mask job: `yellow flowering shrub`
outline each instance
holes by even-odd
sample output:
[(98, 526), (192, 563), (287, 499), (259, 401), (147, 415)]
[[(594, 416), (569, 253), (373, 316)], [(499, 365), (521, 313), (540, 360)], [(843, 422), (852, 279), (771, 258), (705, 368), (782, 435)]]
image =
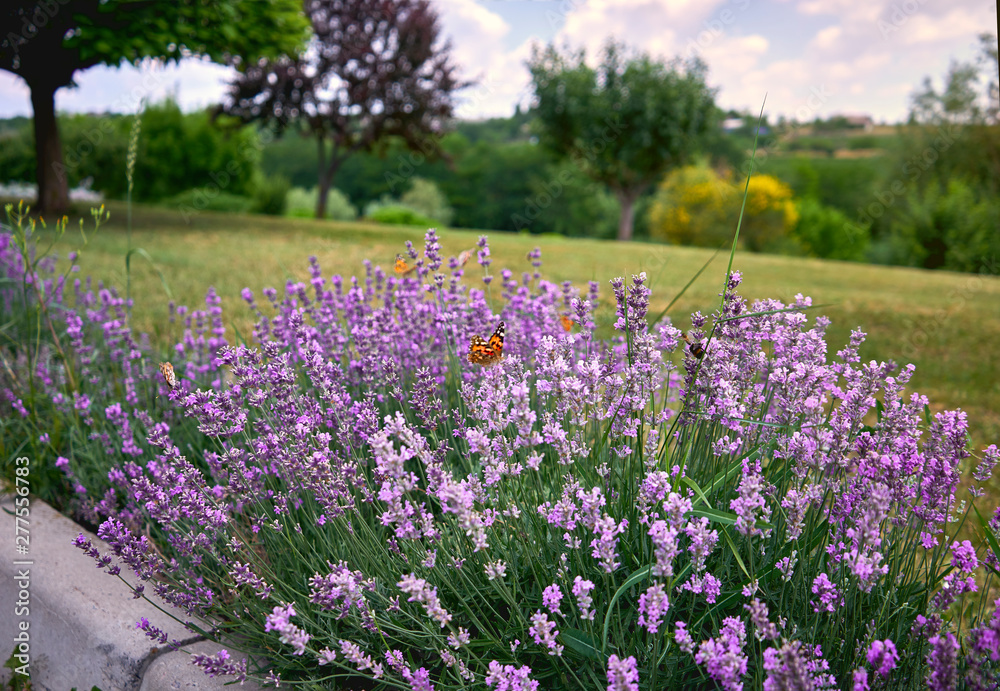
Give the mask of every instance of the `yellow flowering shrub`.
[(751, 251), (762, 251), (777, 240), (791, 233), (798, 223), (799, 214), (791, 188), (773, 176), (767, 175), (754, 175), (750, 179), (747, 195), (746, 207), (740, 233), (741, 242)]
[(674, 244), (704, 246), (717, 246), (732, 232), (729, 223), (735, 190), (729, 182), (704, 163), (678, 168), (667, 175), (657, 192), (649, 210), (650, 230), (653, 237)]
[[(697, 164), (676, 169), (665, 178), (657, 191), (649, 211), (650, 231), (653, 237), (674, 244), (717, 247), (731, 237), (738, 221), (744, 186), (734, 183), (705, 164)], [(755, 174), (750, 181), (740, 236), (742, 246), (752, 251), (764, 250), (791, 232), (796, 226), (799, 216), (791, 188), (773, 176)]]

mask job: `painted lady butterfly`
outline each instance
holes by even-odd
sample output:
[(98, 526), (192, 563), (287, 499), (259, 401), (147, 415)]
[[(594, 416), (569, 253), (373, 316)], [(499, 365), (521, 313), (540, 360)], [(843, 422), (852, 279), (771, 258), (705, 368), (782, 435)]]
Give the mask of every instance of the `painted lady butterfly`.
[(416, 268), (416, 266), (410, 266), (402, 254), (397, 254), (395, 261), (394, 270), (397, 275), (406, 276), (413, 272)]
[(178, 386), (179, 382), (173, 367), (171, 363), (167, 362), (161, 362), (159, 365), (159, 370), (163, 377), (165, 382), (170, 389), (174, 389)]
[(488, 341), (477, 334), (472, 336), (468, 357), (470, 363), (486, 366), (498, 364), (502, 357), (505, 331), (505, 325), (502, 320)]
[(563, 328), (567, 331), (571, 331), (574, 322), (571, 318), (566, 315), (560, 315), (560, 322)]

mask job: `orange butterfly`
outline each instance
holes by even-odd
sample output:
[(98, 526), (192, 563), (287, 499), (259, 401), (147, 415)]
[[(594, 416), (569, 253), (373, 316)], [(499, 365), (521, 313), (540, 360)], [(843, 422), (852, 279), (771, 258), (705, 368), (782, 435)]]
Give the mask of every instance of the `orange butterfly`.
[(406, 261), (402, 254), (397, 254), (395, 261), (394, 270), (397, 275), (406, 276), (413, 272), (416, 268), (416, 266), (410, 266)]
[(682, 338), (688, 345), (690, 352), (697, 358), (701, 359), (705, 353), (705, 349), (700, 342), (694, 341), (686, 334), (682, 334)]
[(470, 363), (486, 366), (498, 364), (502, 357), (505, 331), (505, 325), (502, 320), (488, 341), (477, 334), (472, 336), (468, 357)]
[(159, 370), (163, 377), (165, 382), (170, 389), (174, 389), (178, 386), (179, 382), (173, 367), (171, 363), (167, 362), (161, 362), (159, 365)]
[(458, 259), (459, 266), (464, 266), (468, 262), (472, 255), (472, 250), (464, 250), (459, 254)]
[(575, 322), (571, 318), (566, 315), (560, 315), (560, 322), (562, 326), (566, 331), (570, 331)]

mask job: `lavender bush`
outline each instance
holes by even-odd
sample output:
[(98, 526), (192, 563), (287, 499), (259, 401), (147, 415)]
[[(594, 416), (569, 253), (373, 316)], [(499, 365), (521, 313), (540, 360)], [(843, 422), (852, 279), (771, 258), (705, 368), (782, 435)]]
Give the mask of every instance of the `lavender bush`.
[[(422, 254), (408, 247), (415, 272), (397, 277), (367, 263), (364, 278), (325, 278), (313, 259), (308, 282), (244, 297), (257, 316), (253, 345), (226, 346), (216, 304), (195, 321), (172, 360), (180, 376), (176, 389), (166, 386), (147, 347), (131, 336), (110, 347), (101, 338), (119, 307), (113, 292), (96, 308), (82, 291), (54, 324), (66, 358), (48, 365), (31, 397), (55, 408), (89, 456), (72, 455), (63, 465), (78, 477), (87, 466), (107, 471), (79, 506), (102, 520), (98, 533), (113, 549), (105, 556), (81, 535), (78, 546), (143, 597), (147, 587), (187, 614), (211, 623), (205, 634), (230, 648), (216, 657), (191, 656), (210, 675), (260, 678), (308, 688), (437, 689), (817, 689), (996, 688), (1000, 657), (1000, 605), (990, 602), (1000, 513), (979, 522), (989, 545), (956, 538), (1000, 455), (994, 445), (970, 459), (962, 411), (927, 414), (927, 399), (906, 390), (914, 368), (859, 360), (860, 331), (834, 355), (827, 352), (826, 319), (807, 317), (810, 300), (746, 302), (739, 296), (740, 273), (728, 274), (719, 308), (710, 316), (694, 313), (689, 335), (665, 320), (649, 325), (645, 275), (611, 280), (614, 337), (598, 338), (598, 290), (544, 281), (539, 250), (530, 253), (531, 272), (493, 276), (486, 237), (477, 243), (475, 280), (459, 258), (443, 258), (434, 231), (428, 231)], [(467, 356), (472, 335), (488, 337), (502, 319), (506, 326), (501, 360), (492, 368), (471, 364)], [(123, 372), (119, 380), (79, 376), (73, 393), (63, 371), (110, 360)], [(33, 418), (22, 391), (6, 380), (2, 394), (25, 421)], [(82, 391), (100, 391), (102, 407), (74, 416)], [(959, 498), (961, 468), (975, 462), (969, 499)], [(149, 637), (168, 642), (154, 622), (137, 623)], [(117, 433), (100, 439), (100, 414)]]

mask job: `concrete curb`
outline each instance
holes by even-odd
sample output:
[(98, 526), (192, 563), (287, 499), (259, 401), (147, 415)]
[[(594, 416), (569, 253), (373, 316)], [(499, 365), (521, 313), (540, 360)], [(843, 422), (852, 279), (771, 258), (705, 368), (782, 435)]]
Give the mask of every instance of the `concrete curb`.
[[(81, 532), (103, 553), (110, 553), (107, 544), (37, 499), (30, 499), (30, 516), (15, 525), (14, 496), (2, 495), (0, 499), (0, 543), (0, 665), (7, 660), (18, 644), (18, 635), (26, 650), (33, 691), (90, 691), (95, 685), (102, 691), (162, 691), (182, 689), (219, 690), (233, 677), (211, 678), (190, 663), (187, 651), (162, 652), (134, 626), (142, 616), (166, 632), (170, 640), (187, 640), (194, 635), (144, 600), (133, 599), (129, 588), (118, 579), (95, 567), (93, 560), (72, 544)], [(184, 648), (191, 652), (214, 654), (222, 647), (206, 640)], [(159, 600), (147, 586), (147, 595), (167, 611), (173, 608)], [(11, 671), (3, 668), (0, 672), (1, 683), (11, 680)], [(18, 554), (18, 540), (29, 547), (26, 554)], [(241, 688), (250, 691), (261, 688), (247, 681)], [(178, 611), (179, 620), (187, 617)]]

